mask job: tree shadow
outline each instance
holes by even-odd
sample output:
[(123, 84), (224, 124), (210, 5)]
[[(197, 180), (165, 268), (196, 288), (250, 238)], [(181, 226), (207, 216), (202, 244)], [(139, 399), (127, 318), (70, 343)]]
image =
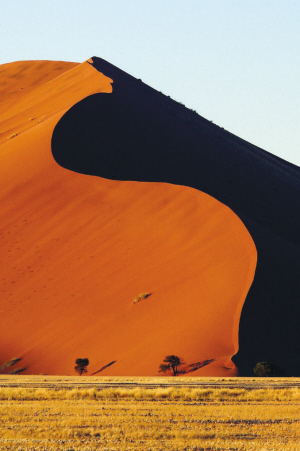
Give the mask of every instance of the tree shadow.
[(104, 366), (102, 368), (95, 372), (90, 375), (94, 375), (97, 374), (101, 372), (115, 363), (117, 362), (115, 361), (113, 361)]
[(201, 362), (192, 363), (183, 369), (178, 372), (178, 374), (188, 374), (196, 371), (210, 364), (211, 363), (216, 361), (218, 359), (209, 359)]

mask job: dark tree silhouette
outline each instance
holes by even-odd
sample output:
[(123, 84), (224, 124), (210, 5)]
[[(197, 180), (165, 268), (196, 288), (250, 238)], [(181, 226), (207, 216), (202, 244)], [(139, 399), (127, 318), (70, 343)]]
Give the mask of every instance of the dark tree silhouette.
[(87, 358), (79, 358), (75, 360), (76, 366), (74, 367), (75, 371), (79, 373), (80, 377), (85, 371), (85, 373), (87, 372), (87, 368), (86, 368), (89, 364), (89, 359)]
[(170, 370), (174, 371), (173, 372), (173, 376), (175, 376), (177, 375), (179, 371), (178, 370), (179, 366), (183, 365), (184, 363), (183, 359), (175, 355), (168, 355), (170, 356), (166, 356), (164, 360), (164, 363), (159, 366), (159, 372), (166, 372)]

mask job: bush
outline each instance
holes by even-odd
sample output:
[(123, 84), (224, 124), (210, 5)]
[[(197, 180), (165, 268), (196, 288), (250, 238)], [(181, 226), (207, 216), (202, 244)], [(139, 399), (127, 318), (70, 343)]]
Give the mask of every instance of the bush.
[(152, 294), (148, 292), (146, 292), (144, 293), (139, 294), (137, 297), (135, 297), (132, 304), (134, 304), (149, 297)]
[(267, 362), (258, 362), (253, 369), (254, 375), (258, 377), (267, 377), (278, 376), (279, 372), (277, 367), (271, 363)]

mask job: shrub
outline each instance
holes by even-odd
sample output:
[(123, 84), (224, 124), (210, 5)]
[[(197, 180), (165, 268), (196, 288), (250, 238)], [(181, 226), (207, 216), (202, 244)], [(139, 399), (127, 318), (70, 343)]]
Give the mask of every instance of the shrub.
[(149, 297), (151, 294), (152, 293), (144, 292), (146, 293), (142, 293), (140, 294), (136, 297), (134, 299), (132, 304), (134, 304)]
[(265, 362), (258, 362), (253, 369), (255, 376), (260, 377), (268, 377), (277, 376), (279, 372), (277, 367), (271, 363), (267, 362), (263, 361)]

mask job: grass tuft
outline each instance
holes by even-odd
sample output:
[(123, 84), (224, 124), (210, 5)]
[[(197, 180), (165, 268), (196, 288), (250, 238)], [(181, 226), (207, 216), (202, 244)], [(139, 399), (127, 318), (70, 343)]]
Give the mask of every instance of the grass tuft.
[(135, 304), (149, 297), (152, 293), (147, 292), (139, 294), (137, 297), (135, 297), (132, 303), (133, 304)]

